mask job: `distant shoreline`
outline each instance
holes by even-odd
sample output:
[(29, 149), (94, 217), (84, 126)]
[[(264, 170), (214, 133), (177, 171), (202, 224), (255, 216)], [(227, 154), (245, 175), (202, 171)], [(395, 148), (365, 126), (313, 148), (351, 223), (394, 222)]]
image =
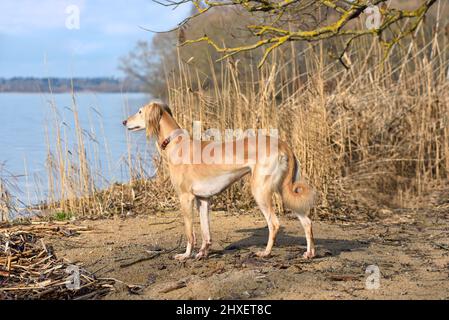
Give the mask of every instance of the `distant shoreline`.
[[(143, 94), (151, 95), (147, 92), (139, 91), (131, 91), (127, 90), (119, 91), (106, 91), (86, 90), (75, 90), (74, 92), (76, 95), (81, 94), (140, 94), (145, 95)], [(0, 91), (0, 95), (5, 94), (20, 94), (24, 95), (28, 94), (31, 95), (42, 94), (63, 95), (70, 94), (73, 92), (69, 91), (52, 92), (46, 91), (37, 91), (33, 92), (29, 91)]]
[(146, 93), (142, 82), (138, 82), (127, 78), (120, 79), (120, 78), (97, 77), (93, 78), (49, 78), (21, 77), (15, 77), (13, 78), (0, 78), (0, 93), (69, 93), (73, 91), (80, 93), (80, 92), (111, 93), (120, 93), (124, 92), (131, 93)]

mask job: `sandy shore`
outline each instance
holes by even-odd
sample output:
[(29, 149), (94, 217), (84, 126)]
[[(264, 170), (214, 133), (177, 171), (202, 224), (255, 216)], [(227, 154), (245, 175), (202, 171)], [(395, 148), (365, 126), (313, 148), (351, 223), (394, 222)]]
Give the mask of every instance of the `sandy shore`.
[[(447, 217), (406, 214), (396, 215), (387, 220), (368, 223), (342, 223), (323, 221), (315, 222), (318, 255), (316, 259), (306, 260), (301, 257), (306, 247), (302, 229), (297, 220), (281, 216), (282, 228), (271, 258), (263, 259), (255, 257), (253, 253), (266, 245), (267, 231), (262, 215), (249, 214), (235, 215), (223, 212), (212, 212), (213, 249), (210, 258), (201, 261), (191, 260), (184, 263), (173, 260), (173, 254), (183, 251), (183, 227), (178, 211), (153, 215), (90, 221), (81, 221), (76, 223), (90, 228), (91, 232), (84, 232), (77, 236), (68, 238), (52, 238), (47, 240), (54, 246), (57, 256), (79, 263), (98, 276), (115, 278), (129, 284), (143, 286), (139, 294), (130, 293), (124, 286), (105, 298), (114, 299), (318, 299), (449, 299), (449, 221)], [(375, 266), (380, 272), (379, 289), (369, 290), (376, 282), (367, 281), (370, 274), (366, 273), (367, 266)], [(199, 237), (199, 226), (197, 221), (196, 229)]]

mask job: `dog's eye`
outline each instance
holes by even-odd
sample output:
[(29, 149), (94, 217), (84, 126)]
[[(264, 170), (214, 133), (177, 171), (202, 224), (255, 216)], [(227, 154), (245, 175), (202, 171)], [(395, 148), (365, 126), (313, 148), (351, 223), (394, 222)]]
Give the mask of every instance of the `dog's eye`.
[(143, 112), (140, 110), (139, 113), (140, 114)]

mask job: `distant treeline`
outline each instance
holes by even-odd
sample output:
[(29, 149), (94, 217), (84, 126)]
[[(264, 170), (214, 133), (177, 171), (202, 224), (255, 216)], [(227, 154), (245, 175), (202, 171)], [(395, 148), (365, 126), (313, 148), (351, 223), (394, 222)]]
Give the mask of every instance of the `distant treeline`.
[(108, 78), (101, 77), (95, 78), (44, 78), (22, 77), (15, 77), (10, 79), (0, 78), (0, 92), (50, 92), (58, 93), (71, 92), (72, 88), (76, 92), (90, 91), (91, 92), (143, 92), (143, 87), (142, 82), (134, 79), (124, 78), (126, 79)]

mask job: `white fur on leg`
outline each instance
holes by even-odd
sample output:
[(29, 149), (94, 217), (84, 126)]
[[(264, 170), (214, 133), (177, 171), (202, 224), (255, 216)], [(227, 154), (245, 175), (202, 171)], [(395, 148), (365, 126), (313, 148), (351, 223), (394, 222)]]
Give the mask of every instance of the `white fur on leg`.
[(258, 251), (257, 253), (256, 251), (256, 256), (261, 258), (265, 258), (270, 256), (271, 254), (271, 252), (263, 251)]
[(209, 204), (208, 200), (201, 199), (199, 202), (200, 223), (202, 234), (202, 245), (198, 253), (195, 258), (198, 259), (207, 258), (211, 244), (210, 228), (209, 215)]
[(192, 245), (191, 243), (187, 243), (186, 249), (185, 253), (181, 254), (178, 254), (174, 256), (175, 259), (181, 261), (183, 261), (191, 257), (192, 253)]
[(307, 251), (302, 256), (306, 259), (310, 259), (314, 257), (315, 255), (315, 250), (313, 236), (312, 227), (312, 223), (310, 219), (305, 215), (301, 214), (297, 214), (297, 216), (301, 223), (305, 232), (306, 239), (307, 245)]

